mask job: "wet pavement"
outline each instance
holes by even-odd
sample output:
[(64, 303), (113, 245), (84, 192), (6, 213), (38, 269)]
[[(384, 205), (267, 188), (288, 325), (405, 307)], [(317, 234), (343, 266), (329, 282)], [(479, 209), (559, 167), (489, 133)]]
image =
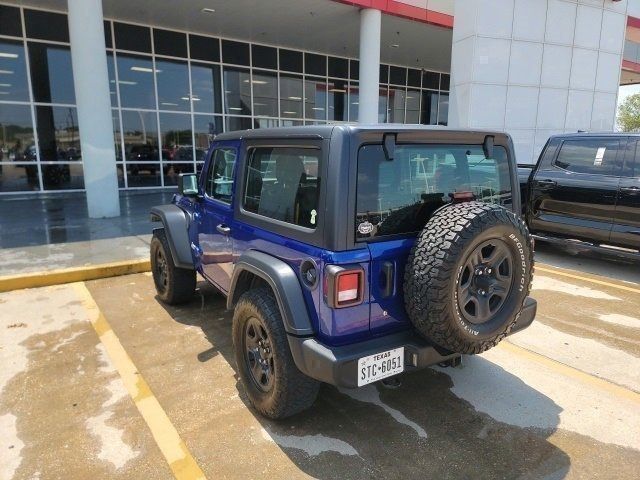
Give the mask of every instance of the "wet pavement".
[[(342, 390), (323, 385), (314, 408), (281, 423), (264, 420), (251, 409), (235, 373), (230, 334), (231, 315), (224, 310), (224, 298), (202, 281), (191, 303), (179, 308), (163, 306), (155, 297), (152, 279), (144, 274), (0, 294), (0, 430), (0, 478), (192, 478), (175, 474), (176, 459), (167, 460), (165, 439), (155, 436), (159, 416), (165, 415), (185, 445), (181, 455), (193, 459), (208, 478), (284, 478), (359, 479), (363, 478), (522, 479), (637, 478), (640, 462), (640, 285), (539, 264), (533, 292), (540, 305), (536, 323), (483, 355), (464, 358), (461, 368), (434, 368), (403, 375), (401, 388), (390, 390), (377, 383), (358, 390)], [(127, 370), (148, 388), (132, 387), (123, 371)], [(124, 350), (126, 359), (112, 352), (114, 342)], [(151, 415), (145, 405), (153, 399), (159, 406)]]
[(169, 203), (174, 192), (166, 191), (137, 191), (121, 192), (120, 197), (121, 217), (91, 220), (88, 216), (85, 196), (81, 193), (53, 194), (34, 197), (12, 196), (4, 196), (0, 202), (0, 248), (8, 249), (108, 239), (150, 234), (153, 225), (149, 219), (149, 209), (155, 205)]

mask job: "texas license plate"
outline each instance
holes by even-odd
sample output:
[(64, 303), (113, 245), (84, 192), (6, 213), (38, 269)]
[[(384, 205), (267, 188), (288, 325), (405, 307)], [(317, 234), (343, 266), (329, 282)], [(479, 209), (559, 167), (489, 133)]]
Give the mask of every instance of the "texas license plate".
[(401, 373), (404, 369), (404, 347), (394, 349), (361, 358), (358, 361), (358, 387), (381, 380), (388, 377)]

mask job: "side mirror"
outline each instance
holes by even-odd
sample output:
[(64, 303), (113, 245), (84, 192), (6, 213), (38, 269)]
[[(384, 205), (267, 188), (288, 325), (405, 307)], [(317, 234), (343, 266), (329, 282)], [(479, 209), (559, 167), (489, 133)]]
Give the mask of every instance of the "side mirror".
[(178, 192), (182, 195), (188, 197), (195, 197), (199, 194), (198, 187), (198, 178), (196, 174), (192, 173), (179, 174), (178, 185)]

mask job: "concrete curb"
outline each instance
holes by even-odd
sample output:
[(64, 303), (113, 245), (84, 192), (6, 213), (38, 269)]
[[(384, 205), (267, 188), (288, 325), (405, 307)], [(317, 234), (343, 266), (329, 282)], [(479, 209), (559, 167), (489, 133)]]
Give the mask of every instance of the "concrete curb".
[(148, 272), (151, 268), (149, 259), (140, 259), (138, 260), (131, 260), (64, 269), (36, 272), (31, 272), (23, 274), (4, 276), (0, 276), (0, 292), (4, 292), (21, 289), (32, 288), (90, 280), (137, 273)]

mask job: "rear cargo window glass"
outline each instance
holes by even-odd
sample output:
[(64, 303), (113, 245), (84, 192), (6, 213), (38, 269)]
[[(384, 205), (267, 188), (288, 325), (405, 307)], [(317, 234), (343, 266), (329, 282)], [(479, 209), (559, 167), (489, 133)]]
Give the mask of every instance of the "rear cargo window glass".
[(320, 183), (319, 169), (320, 157), (320, 149), (293, 147), (259, 147), (251, 150), (247, 167), (243, 206), (246, 211), (307, 228), (314, 229), (318, 221), (318, 203)]
[(494, 158), (486, 159), (481, 145), (397, 145), (393, 161), (386, 160), (381, 145), (365, 145), (359, 149), (358, 161), (356, 239), (360, 239), (417, 232), (421, 230), (436, 209), (458, 198), (470, 199), (510, 206), (512, 199), (509, 165), (506, 150), (498, 146), (494, 147)]
[(617, 161), (619, 145), (619, 141), (612, 139), (577, 139), (573, 140), (565, 140), (563, 143), (555, 163), (556, 166), (565, 170), (578, 173), (596, 174), (605, 175), (614, 175), (618, 172), (619, 168)]

